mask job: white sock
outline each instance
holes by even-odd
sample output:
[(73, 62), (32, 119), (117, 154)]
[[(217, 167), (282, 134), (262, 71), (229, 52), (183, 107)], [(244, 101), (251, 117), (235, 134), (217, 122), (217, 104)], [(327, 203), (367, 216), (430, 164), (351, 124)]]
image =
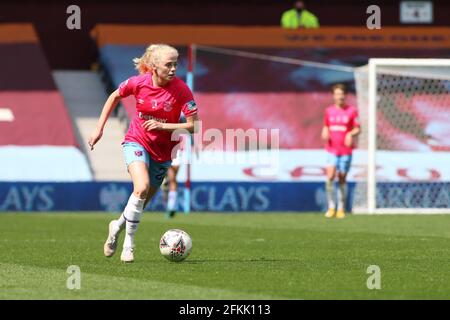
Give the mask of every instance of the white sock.
[(170, 211), (176, 211), (177, 192), (178, 191), (170, 191), (168, 195), (167, 210)]
[(334, 185), (334, 181), (330, 180), (327, 180), (326, 183), (326, 191), (327, 195), (328, 207), (330, 209), (334, 209), (336, 208), (335, 204)]
[(121, 215), (118, 219), (117, 222), (117, 226), (121, 231), (124, 227), (126, 222), (125, 213), (128, 211), (134, 211), (135, 209), (135, 207), (138, 202), (138, 200), (142, 200), (131, 194), (127, 203)]
[(143, 210), (145, 199), (138, 198), (132, 194), (129, 199), (128, 203), (121, 217), (125, 220), (125, 228), (126, 232), (123, 247), (134, 247), (134, 236), (136, 232), (138, 224), (139, 224)]
[(346, 183), (339, 183), (338, 194), (338, 210), (343, 210), (345, 209), (346, 191)]
[[(118, 229), (120, 230), (123, 229), (124, 226), (126, 221), (124, 217), (124, 213), (123, 211), (121, 215), (118, 219), (116, 224)], [(124, 210), (125, 211), (126, 207)]]
[(113, 228), (112, 230), (111, 230), (114, 236), (117, 236), (122, 229), (121, 228), (117, 221), (116, 220)]

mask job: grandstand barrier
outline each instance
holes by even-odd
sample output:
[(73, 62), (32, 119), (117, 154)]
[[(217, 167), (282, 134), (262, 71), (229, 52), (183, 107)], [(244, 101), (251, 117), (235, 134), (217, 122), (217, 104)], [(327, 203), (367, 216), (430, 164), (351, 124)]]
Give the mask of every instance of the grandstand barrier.
[[(191, 205), (192, 211), (201, 212), (280, 212), (288, 211), (297, 212), (324, 212), (326, 208), (326, 201), (325, 186), (323, 182), (279, 182), (275, 183), (215, 182), (193, 182), (191, 188)], [(60, 211), (95, 211), (122, 212), (132, 191), (132, 183), (122, 182), (83, 182), (65, 183), (43, 182), (0, 182), (0, 212), (37, 212)], [(450, 182), (437, 182), (442, 193), (432, 195), (428, 192), (430, 188), (430, 183), (420, 183), (399, 186), (402, 182), (383, 183), (379, 189), (379, 204), (392, 207), (404, 208), (408, 206), (424, 208), (431, 207), (450, 208)], [(164, 211), (166, 207), (160, 191), (146, 208), (146, 212), (159, 211)], [(349, 195), (346, 209), (350, 212), (355, 185), (352, 181), (349, 185)], [(178, 203), (180, 209), (183, 202), (183, 184), (180, 183)], [(392, 192), (397, 192), (394, 197)]]
[(32, 24), (26, 23), (9, 23), (0, 25), (0, 44), (21, 43), (38, 43), (39, 41), (37, 34)]
[(425, 45), (429, 48), (450, 48), (450, 32), (448, 27), (385, 27), (376, 31), (358, 27), (323, 27), (316, 29), (302, 29), (298, 30), (286, 29), (275, 26), (235, 26), (213, 25), (160, 25), (116, 24), (97, 24), (91, 31), (91, 36), (96, 41), (99, 48), (107, 44), (115, 44), (130, 45), (156, 43), (164, 42), (176, 45), (185, 46), (192, 43), (215, 46), (238, 47), (313, 48), (365, 48), (369, 45), (371, 49), (378, 48), (420, 48), (421, 45)]
[[(326, 197), (323, 183), (250, 183), (240, 182), (236, 183), (222, 182), (193, 182), (191, 188), (192, 211), (235, 212), (308, 211), (324, 211), (326, 204)], [(0, 212), (12, 211), (17, 212), (28, 211), (32, 212), (63, 211), (98, 211), (121, 212), (125, 206), (132, 191), (132, 183), (120, 182), (83, 182), (65, 183), (43, 182), (1, 182), (0, 187)], [(145, 209), (149, 211), (165, 211), (165, 205), (160, 191)], [(178, 203), (182, 209), (184, 185), (180, 183)]]
[(25, 146), (11, 146), (0, 146), (0, 180), (12, 182), (23, 181), (43, 181), (64, 182), (87, 181), (92, 181), (92, 174), (85, 155), (81, 150), (73, 146), (51, 146), (47, 145)]

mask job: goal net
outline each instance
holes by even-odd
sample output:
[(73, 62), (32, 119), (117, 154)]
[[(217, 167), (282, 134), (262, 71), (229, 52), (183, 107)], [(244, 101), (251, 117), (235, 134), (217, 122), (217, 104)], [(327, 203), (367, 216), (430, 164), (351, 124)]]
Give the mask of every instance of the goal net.
[(355, 83), (362, 130), (355, 155), (357, 162), (367, 164), (356, 181), (353, 197), (353, 212), (358, 213), (450, 213), (450, 59), (370, 59), (368, 65), (355, 70)]

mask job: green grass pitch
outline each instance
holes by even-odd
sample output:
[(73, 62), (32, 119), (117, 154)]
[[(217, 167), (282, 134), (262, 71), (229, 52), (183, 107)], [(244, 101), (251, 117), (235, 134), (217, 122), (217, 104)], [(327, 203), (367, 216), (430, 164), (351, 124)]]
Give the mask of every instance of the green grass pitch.
[[(124, 239), (121, 233), (119, 251), (111, 258), (103, 257), (103, 244), (107, 235), (108, 222), (119, 215), (100, 213), (43, 213), (0, 214), (0, 299), (255, 299), (450, 299), (450, 216), (441, 215), (349, 216), (342, 220), (328, 220), (321, 214), (259, 214), (253, 213), (231, 214), (206, 213), (180, 214), (170, 221), (162, 213), (145, 212), (136, 236), (135, 263), (125, 264), (120, 262), (120, 250)], [(193, 237), (193, 251), (188, 259), (180, 263), (169, 262), (160, 255), (158, 246), (161, 235), (170, 228), (182, 228)], [(69, 275), (66, 269), (71, 265), (78, 265), (81, 271), (81, 289), (71, 291), (65, 286)], [(378, 265), (381, 273), (381, 289), (368, 290), (367, 279), (372, 275), (366, 272), (369, 265)]]

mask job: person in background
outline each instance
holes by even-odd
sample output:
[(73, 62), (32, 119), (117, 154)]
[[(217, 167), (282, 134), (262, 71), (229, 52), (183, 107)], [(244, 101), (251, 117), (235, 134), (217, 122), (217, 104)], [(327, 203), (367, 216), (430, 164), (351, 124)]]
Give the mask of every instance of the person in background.
[[(325, 216), (328, 218), (336, 217), (337, 218), (345, 218), (346, 188), (346, 178), (350, 168), (352, 159), (352, 153), (355, 146), (355, 139), (361, 131), (358, 119), (358, 112), (356, 108), (346, 103), (346, 95), (347, 91), (345, 85), (341, 84), (335, 84), (332, 89), (334, 104), (328, 107), (325, 112), (324, 121), (324, 126), (321, 133), (322, 139), (326, 141), (327, 161), (326, 175), (327, 174), (326, 188), (328, 204), (328, 210)], [(336, 175), (338, 178), (338, 196), (337, 213), (336, 210), (336, 204), (334, 198), (334, 182)]]
[(309, 28), (319, 28), (319, 21), (317, 17), (312, 13), (306, 9), (305, 2), (304, 0), (298, 0), (294, 2), (294, 7), (291, 9), (286, 11), (282, 14), (281, 21), (281, 26), (288, 29)]
[[(161, 186), (163, 193), (163, 198), (166, 203), (166, 218), (173, 218), (177, 211), (178, 207), (177, 203), (178, 193), (178, 186), (177, 175), (181, 165), (183, 156), (181, 147), (176, 153), (176, 157), (172, 161), (171, 165), (169, 168)], [(180, 122), (184, 122), (186, 121), (182, 115)]]

